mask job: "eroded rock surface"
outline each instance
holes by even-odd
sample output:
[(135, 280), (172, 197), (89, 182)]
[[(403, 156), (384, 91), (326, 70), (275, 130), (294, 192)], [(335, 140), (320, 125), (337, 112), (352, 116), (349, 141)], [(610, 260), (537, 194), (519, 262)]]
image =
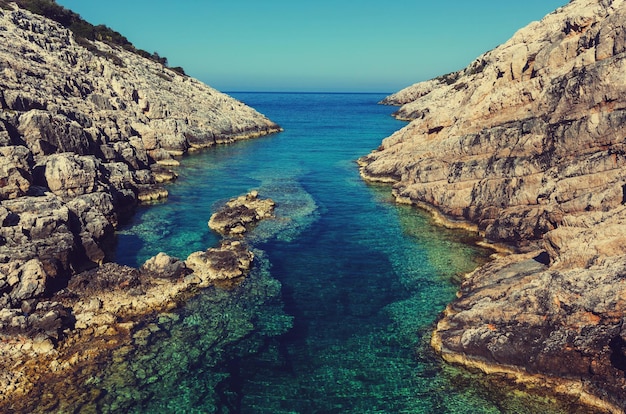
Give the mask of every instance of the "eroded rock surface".
[[(106, 263), (74, 276), (50, 300), (30, 299), (44, 294), (49, 284), (44, 262), (38, 258), (23, 262), (11, 261), (6, 268), (0, 268), (0, 289), (12, 288), (6, 296), (7, 307), (0, 309), (0, 366), (12, 368), (0, 371), (0, 411), (14, 410), (17, 406), (24, 412), (32, 412), (34, 408), (30, 398), (49, 400), (55, 405), (64, 403), (64, 395), (38, 395), (39, 388), (50, 389), (49, 384), (41, 384), (44, 376), (54, 382), (67, 375), (77, 389), (85, 379), (81, 374), (82, 370), (95, 370), (94, 361), (100, 361), (110, 352), (123, 346), (128, 354), (136, 347), (145, 345), (154, 331), (145, 328), (145, 323), (157, 314), (161, 320), (199, 292), (210, 295), (205, 289), (210, 287), (231, 288), (241, 283), (251, 270), (254, 263), (254, 254), (242, 240), (223, 240), (218, 246), (190, 254), (184, 261), (161, 252), (149, 259), (138, 269), (113, 263)], [(82, 398), (89, 400), (92, 396), (70, 395), (68, 401)], [(47, 412), (46, 408), (37, 404), (37, 412)], [(20, 304), (19, 309), (9, 307)]]
[[(0, 367), (0, 412), (64, 411), (57, 405), (62, 393), (43, 393), (52, 405), (40, 405), (28, 396), (39, 395), (46, 381), (84, 383), (83, 368), (94, 371), (105, 353), (128, 342), (129, 335), (134, 335), (137, 343), (147, 335), (139, 328), (146, 317), (172, 309), (202, 289), (220, 282), (236, 283), (248, 274), (254, 257), (244, 244), (226, 243), (201, 254), (204, 260), (188, 267), (185, 262), (161, 253), (137, 269), (109, 262), (117, 225), (134, 213), (137, 204), (167, 198), (167, 191), (158, 184), (175, 179), (176, 156), (218, 144), (280, 132), (280, 127), (248, 106), (199, 82), (121, 48), (101, 42), (77, 41), (71, 32), (56, 23), (6, 2), (0, 2), (0, 209)], [(64, 377), (74, 371), (76, 377)]]
[(245, 195), (238, 197), (228, 201), (220, 210), (212, 215), (208, 223), (208, 227), (223, 235), (232, 236), (241, 236), (260, 221), (267, 218), (273, 217), (275, 204), (273, 200), (269, 199), (259, 199), (257, 191), (253, 191)]
[[(77, 41), (69, 30), (52, 21), (12, 5), (3, 4), (0, 16), (0, 307), (21, 308), (21, 302), (46, 297), (67, 285), (72, 275), (106, 262), (110, 257), (115, 227), (132, 213), (138, 202), (149, 202), (167, 197), (167, 191), (158, 184), (177, 178), (169, 168), (179, 164), (174, 156), (218, 144), (279, 132), (280, 127), (256, 111), (192, 78), (178, 74), (160, 64), (118, 47), (101, 42)], [(16, 271), (37, 259), (42, 272), (35, 287), (33, 276), (22, 284), (21, 278), (34, 273)]]
[(493, 371), (519, 372), (567, 381), (569, 391), (592, 403), (620, 413), (626, 406), (624, 347), (626, 307), (623, 297), (624, 261), (626, 257), (625, 228), (626, 148), (626, 4), (621, 0), (576, 0), (518, 31), (508, 42), (479, 57), (464, 70), (411, 86), (385, 99), (382, 103), (402, 105), (395, 115), (411, 123), (383, 141), (380, 148), (360, 160), (362, 174), (366, 179), (393, 182), (397, 200), (435, 209), (448, 218), (468, 222), (490, 241), (506, 244), (525, 254), (502, 258), (474, 273), (462, 288), (459, 299), (453, 303), (436, 331), (437, 346), (446, 358)]

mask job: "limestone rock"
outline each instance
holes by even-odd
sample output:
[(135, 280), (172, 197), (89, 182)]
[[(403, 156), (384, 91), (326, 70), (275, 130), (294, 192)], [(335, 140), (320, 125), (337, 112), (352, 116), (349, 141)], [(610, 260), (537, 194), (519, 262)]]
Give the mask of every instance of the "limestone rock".
[(602, 265), (566, 270), (553, 270), (533, 259), (531, 254), (510, 257), (487, 265), (462, 284), (462, 297), (450, 305), (443, 320), (438, 324), (434, 342), (446, 359), (457, 360), (456, 356), (461, 355), (465, 363), (476, 366), (495, 365), (494, 371), (508, 371), (522, 368), (526, 374), (539, 376), (534, 381), (542, 383), (541, 376), (563, 378), (562, 383), (576, 383), (576, 379), (585, 378), (584, 387), (571, 385), (571, 389), (583, 401), (588, 398), (585, 394), (601, 396), (613, 407), (622, 406), (626, 380), (626, 347), (625, 334), (622, 328), (626, 305), (626, 281), (622, 276), (626, 271), (626, 256), (608, 259)]
[(223, 241), (218, 248), (210, 248), (203, 252), (196, 252), (191, 254), (185, 262), (186, 266), (193, 271), (196, 276), (201, 280), (201, 284), (205, 284), (210, 281), (235, 279), (246, 275), (250, 268), (254, 257), (253, 253), (248, 250), (244, 244), (238, 241)]
[[(0, 273), (4, 268), (7, 273), (32, 259), (36, 259), (41, 262), (47, 276), (53, 280), (58, 277), (59, 283), (67, 277), (74, 257), (72, 252), (75, 250), (74, 235), (71, 229), (70, 212), (62, 200), (51, 194), (39, 197), (32, 196), (3, 201), (0, 210), (0, 218), (1, 222), (0, 233)], [(37, 289), (32, 292), (38, 294), (41, 290)], [(21, 295), (20, 299), (27, 299)]]
[(511, 40), (478, 58), (463, 71), (410, 87), (385, 101), (403, 104), (396, 116), (413, 122), (385, 140), (380, 148), (361, 160), (363, 176), (369, 179), (395, 182), (398, 196), (435, 206), (447, 215), (476, 223), (485, 236), (495, 241), (518, 244), (541, 239), (544, 233), (561, 225), (563, 216), (580, 214), (592, 210), (607, 211), (623, 203), (624, 168), (626, 161), (622, 153), (626, 121), (626, 81), (622, 75), (626, 66), (623, 48), (611, 48), (610, 56), (603, 51), (601, 61), (595, 58), (601, 37), (612, 44), (622, 36), (625, 11), (621, 1), (601, 2), (594, 0), (578, 0), (519, 31)]
[(454, 221), (465, 220), (491, 241), (507, 244), (520, 254), (500, 258), (478, 270), (462, 285), (458, 300), (451, 304), (438, 325), (432, 342), (447, 360), (477, 367), (489, 372), (500, 372), (560, 390), (608, 412), (623, 412), (626, 402), (624, 331), (626, 312), (624, 297), (626, 170), (626, 3), (622, 0), (574, 0), (542, 19), (518, 31), (510, 40), (479, 57), (465, 69), (409, 87), (385, 99), (382, 103), (402, 105), (395, 115), (411, 123), (383, 141), (381, 147), (359, 161), (364, 179), (392, 182), (397, 199), (433, 210)]
[(94, 192), (98, 190), (98, 179), (100, 162), (92, 156), (79, 156), (72, 153), (65, 153), (52, 155), (47, 159), (45, 166), (45, 178), (48, 188), (54, 193), (66, 199)]
[(20, 301), (37, 297), (44, 293), (46, 286), (46, 282), (47, 276), (42, 264), (38, 259), (31, 259), (13, 271), (8, 276), (9, 286), (12, 282), (16, 282), (10, 294), (10, 296), (16, 301)]
[(157, 255), (147, 260), (141, 268), (141, 270), (153, 273), (158, 277), (165, 278), (176, 279), (184, 276), (191, 271), (187, 268), (184, 262), (180, 261), (178, 258), (172, 257), (162, 252)]
[[(162, 254), (148, 261), (141, 270), (109, 262), (117, 224), (132, 215), (139, 201), (167, 198), (167, 191), (158, 184), (175, 179), (177, 174), (167, 168), (180, 163), (174, 157), (209, 146), (280, 132), (279, 126), (246, 105), (197, 81), (123, 49), (101, 42), (77, 41), (69, 30), (52, 21), (19, 8), (15, 3), (0, 2), (0, 113), (0, 366), (0, 405), (9, 412), (19, 406), (36, 405), (39, 410), (63, 410), (62, 406), (38, 405), (28, 395), (40, 393), (43, 381), (65, 379), (70, 371), (97, 370), (108, 349), (126, 344), (135, 325), (155, 313), (173, 310), (202, 287), (246, 275), (255, 256), (242, 244), (226, 242), (221, 247), (202, 252), (194, 263), (197, 276), (180, 260)], [(144, 344), (151, 338), (139, 330), (133, 334), (134, 345)]]
[(107, 263), (97, 268), (89, 271), (83, 272), (71, 279), (67, 288), (69, 292), (82, 297), (97, 297), (102, 292), (118, 290), (127, 290), (139, 288), (141, 284), (140, 274), (138, 270), (127, 266), (123, 266), (112, 263)]
[(217, 212), (212, 215), (207, 226), (212, 229), (223, 235), (234, 236), (239, 236), (247, 232), (253, 226), (257, 224), (261, 220), (272, 217), (275, 206), (274, 200), (268, 199), (259, 199), (257, 191), (251, 191), (250, 193), (230, 200)]
[(13, 199), (18, 197), (27, 195), (32, 183), (32, 179), (31, 172), (34, 164), (32, 155), (26, 147), (20, 146), (0, 146), (0, 200), (5, 199)]
[(113, 202), (113, 198), (109, 193), (103, 192), (96, 192), (73, 198), (66, 204), (71, 213), (73, 233), (79, 236), (81, 245), (87, 260), (91, 263), (102, 264), (113, 249), (114, 241), (114, 231), (117, 224), (117, 215), (114, 208)]
[[(55, 22), (22, 9), (12, 3), (0, 8), (0, 273), (0, 306), (21, 306), (20, 302), (39, 298), (62, 288), (73, 274), (105, 262), (109, 259), (118, 222), (129, 217), (139, 202), (159, 200), (167, 197), (167, 191), (157, 184), (175, 179), (176, 174), (156, 162), (171, 166), (179, 162), (171, 157), (219, 143), (254, 137), (280, 131), (280, 127), (248, 106), (192, 78), (181, 75), (159, 64), (123, 49), (101, 42), (77, 41), (71, 32)], [(16, 272), (34, 259), (39, 260), (43, 276), (9, 284), (6, 277), (36, 273)]]

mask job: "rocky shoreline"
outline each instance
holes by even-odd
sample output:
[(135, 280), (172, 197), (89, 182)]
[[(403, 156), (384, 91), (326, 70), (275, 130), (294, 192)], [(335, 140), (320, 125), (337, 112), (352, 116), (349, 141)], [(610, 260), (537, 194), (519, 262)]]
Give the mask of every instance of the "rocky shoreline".
[[(0, 313), (0, 323), (3, 327), (0, 344), (0, 366), (11, 367), (0, 374), (0, 411), (46, 412), (45, 407), (67, 404), (69, 400), (91, 397), (77, 395), (65, 402), (62, 392), (43, 396), (34, 394), (42, 385), (43, 378), (55, 382), (60, 378), (73, 378), (73, 387), (81, 387), (80, 371), (104, 363), (103, 358), (123, 346), (129, 347), (133, 343), (143, 344), (153, 334), (154, 326), (146, 323), (156, 316), (160, 319), (177, 318), (172, 312), (189, 299), (211, 286), (227, 289), (242, 282), (253, 266), (254, 255), (237, 234), (237, 239), (224, 238), (218, 247), (192, 253), (184, 262), (162, 252), (146, 261), (140, 269), (109, 263), (73, 276), (67, 287), (58, 292), (49, 300), (39, 301), (31, 311), (4, 308)], [(244, 200), (256, 217), (249, 225), (271, 217), (267, 210), (268, 205), (274, 205), (274, 201), (258, 199), (258, 192), (254, 192), (232, 200), (215, 215), (232, 217), (231, 227), (238, 226), (238, 216), (231, 213), (238, 210), (238, 200)]]
[(509, 41), (477, 58), (466, 69), (406, 88), (384, 100), (384, 104), (402, 105), (394, 115), (411, 123), (385, 140), (379, 149), (358, 160), (365, 180), (393, 183), (397, 201), (424, 207), (446, 221), (474, 229), (490, 243), (508, 246), (512, 253), (503, 255), (469, 275), (437, 325), (432, 345), (446, 360), (493, 373), (502, 373), (517, 381), (546, 386), (603, 412), (622, 413), (626, 407), (626, 285), (625, 192), (626, 184), (626, 110), (624, 68), (626, 64), (626, 5), (623, 1), (576, 0), (518, 31)]
[[(197, 292), (209, 286), (232, 286), (249, 272), (255, 257), (242, 240), (224, 239), (218, 247), (194, 253), (185, 262), (162, 253), (146, 262), (139, 270), (109, 262), (114, 248), (116, 227), (131, 216), (138, 204), (167, 198), (167, 191), (161, 184), (175, 179), (180, 156), (213, 146), (276, 133), (283, 129), (248, 106), (183, 74), (117, 46), (98, 41), (77, 41), (72, 33), (55, 22), (11, 4), (3, 4), (0, 13), (0, 247), (0, 365), (6, 368), (0, 374), (0, 411), (31, 411), (35, 400), (41, 412), (59, 396), (41, 395), (32, 399), (44, 382), (84, 370), (94, 370), (104, 354), (147, 334), (144, 321), (160, 313), (164, 317)], [(258, 219), (269, 216), (264, 211)]]

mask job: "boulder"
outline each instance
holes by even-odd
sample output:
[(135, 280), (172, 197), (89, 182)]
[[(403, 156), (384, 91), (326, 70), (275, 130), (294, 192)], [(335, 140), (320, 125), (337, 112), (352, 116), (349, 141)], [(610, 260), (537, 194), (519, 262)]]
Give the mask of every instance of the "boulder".
[(41, 262), (37, 259), (31, 259), (8, 274), (8, 278), (9, 285), (13, 287), (9, 295), (13, 299), (14, 303), (21, 303), (21, 301), (39, 297), (45, 292), (47, 281), (47, 274)]
[(49, 193), (43, 196), (36, 196), (20, 197), (14, 200), (4, 200), (0, 208), (0, 218), (2, 218), (2, 225), (0, 229), (0, 238), (4, 241), (0, 245), (0, 258), (5, 257), (0, 262), (9, 265), (13, 262), (22, 263), (34, 258), (39, 259), (43, 264), (48, 276), (55, 277), (60, 274), (64, 274), (69, 270), (74, 248), (74, 235), (71, 230), (70, 217), (70, 211), (60, 198)]
[(45, 178), (48, 188), (55, 194), (66, 199), (94, 192), (98, 190), (99, 184), (99, 171), (100, 163), (94, 156), (80, 156), (70, 153), (65, 153), (61, 154), (55, 154), (48, 157), (45, 166)]
[(78, 275), (73, 277), (69, 282), (67, 289), (71, 293), (80, 297), (96, 297), (103, 292), (118, 290), (130, 291), (131, 290), (136, 293), (141, 293), (141, 282), (140, 273), (137, 269), (112, 263), (105, 263), (99, 267), (88, 271), (83, 272)]
[(71, 213), (72, 232), (80, 237), (79, 249), (84, 251), (86, 257), (87, 263), (102, 264), (106, 258), (110, 256), (114, 248), (114, 231), (118, 224), (117, 215), (115, 211), (111, 194), (104, 192), (96, 192), (76, 197), (67, 202), (67, 206)]
[(32, 183), (32, 179), (31, 172), (34, 164), (32, 154), (26, 147), (20, 146), (6, 146), (0, 148), (0, 200), (5, 199), (13, 199), (27, 194)]
[(148, 272), (160, 278), (173, 279), (177, 279), (183, 277), (191, 271), (186, 267), (185, 262), (181, 261), (178, 258), (172, 257), (162, 252), (157, 255), (147, 260), (142, 266), (140, 270), (144, 272)]

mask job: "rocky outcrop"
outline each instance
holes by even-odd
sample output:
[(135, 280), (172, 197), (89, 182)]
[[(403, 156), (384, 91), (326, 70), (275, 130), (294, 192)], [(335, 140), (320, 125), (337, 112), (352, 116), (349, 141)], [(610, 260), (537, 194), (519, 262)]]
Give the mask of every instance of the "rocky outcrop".
[[(162, 252), (148, 260), (138, 269), (109, 262), (74, 276), (49, 300), (28, 299), (47, 293), (48, 279), (44, 259), (32, 259), (18, 266), (16, 261), (10, 261), (4, 278), (0, 280), (0, 289), (12, 288), (8, 297), (9, 305), (22, 305), (19, 309), (7, 307), (0, 309), (0, 366), (12, 368), (0, 371), (0, 412), (12, 411), (18, 406), (22, 412), (32, 412), (33, 405), (30, 400), (40, 387), (48, 387), (42, 381), (57, 382), (58, 378), (70, 376), (72, 382), (78, 389), (85, 380), (82, 369), (95, 370), (94, 361), (103, 361), (111, 350), (123, 346), (127, 353), (146, 344), (153, 332), (145, 328), (146, 322), (158, 314), (160, 318), (178, 317), (170, 312), (207, 287), (231, 288), (240, 284), (252, 269), (255, 256), (243, 240), (222, 240), (219, 246), (191, 254), (183, 261)], [(63, 395), (45, 397), (58, 404)], [(46, 412), (41, 406), (37, 411)]]
[(179, 163), (174, 157), (217, 144), (279, 132), (280, 127), (249, 107), (197, 81), (120, 47), (101, 42), (77, 41), (69, 30), (50, 20), (3, 2), (0, 18), (0, 308), (19, 309), (28, 301), (46, 298), (68, 284), (72, 275), (106, 262), (109, 257), (117, 224), (132, 214), (138, 202), (149, 202), (167, 197), (167, 191), (158, 184), (177, 177), (169, 168)]
[(208, 227), (223, 235), (230, 236), (241, 236), (260, 221), (267, 218), (273, 217), (275, 204), (273, 200), (269, 199), (259, 199), (257, 191), (252, 191), (247, 194), (228, 201), (220, 210), (212, 215), (208, 223)]
[(398, 200), (434, 210), (452, 224), (467, 223), (492, 242), (504, 243), (521, 253), (499, 259), (474, 273), (462, 286), (459, 299), (452, 304), (437, 329), (434, 341), (444, 358), (494, 371), (524, 373), (529, 378), (551, 378), (589, 402), (620, 413), (626, 406), (625, 362), (626, 304), (620, 297), (626, 254), (624, 205), (626, 198), (626, 77), (626, 4), (621, 0), (575, 0), (516, 33), (509, 41), (479, 57), (464, 70), (412, 86), (386, 99), (382, 103), (403, 105), (394, 115), (411, 123), (385, 140), (379, 149), (359, 160), (364, 178), (393, 183)]
[(254, 257), (253, 253), (249, 251), (245, 245), (239, 241), (223, 241), (219, 248), (211, 248), (204, 252), (196, 252), (191, 254), (185, 262), (186, 266), (191, 269), (198, 279), (201, 286), (206, 285), (212, 281), (236, 279), (245, 275), (250, 268)]

